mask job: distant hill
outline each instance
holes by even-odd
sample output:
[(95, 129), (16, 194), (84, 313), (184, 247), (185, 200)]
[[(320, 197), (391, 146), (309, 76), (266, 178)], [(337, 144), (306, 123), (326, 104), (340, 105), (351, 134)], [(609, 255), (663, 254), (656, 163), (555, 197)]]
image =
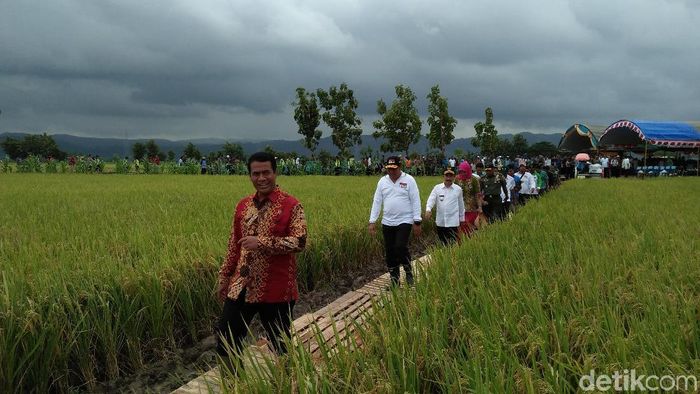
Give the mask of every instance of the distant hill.
[[(199, 139), (180, 140), (155, 139), (156, 143), (163, 152), (173, 151), (178, 156), (182, 153), (186, 145), (191, 142), (204, 154), (219, 150), (226, 141), (239, 143), (247, 154), (262, 150), (269, 145), (276, 151), (287, 152), (296, 152), (302, 155), (311, 155), (309, 151), (301, 144), (301, 140), (273, 140), (252, 142), (248, 141), (238, 141), (234, 139), (198, 138)], [(145, 143), (148, 139), (125, 139), (111, 138), (81, 137), (64, 134), (54, 134), (53, 137), (60, 149), (70, 154), (97, 155), (103, 158), (110, 159), (115, 156), (122, 157), (131, 156), (131, 149), (134, 143), (138, 142)], [(541, 134), (526, 132), (521, 132), (530, 144), (545, 141), (552, 143), (556, 146), (559, 142), (561, 134)], [(447, 153), (451, 154), (457, 149), (467, 152), (478, 152), (471, 144), (471, 138), (458, 138), (446, 148)], [(355, 148), (354, 153), (358, 156), (361, 149), (370, 146), (375, 152), (380, 150), (381, 140), (376, 140), (370, 135), (362, 135), (362, 145)], [(324, 149), (332, 154), (338, 153), (330, 137), (325, 137), (320, 140), (317, 152)], [(426, 152), (428, 145), (425, 137), (421, 137), (420, 141), (416, 144), (411, 146), (410, 150), (422, 153)], [(4, 141), (8, 137), (21, 139), (28, 133), (0, 133), (0, 141)], [(499, 134), (503, 137), (512, 138), (513, 134)], [(4, 157), (4, 153), (0, 146), (0, 157)]]

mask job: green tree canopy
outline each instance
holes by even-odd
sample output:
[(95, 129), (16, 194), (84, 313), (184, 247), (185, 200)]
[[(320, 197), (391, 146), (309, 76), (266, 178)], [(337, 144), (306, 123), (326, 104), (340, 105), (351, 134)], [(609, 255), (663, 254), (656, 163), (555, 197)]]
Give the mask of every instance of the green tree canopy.
[(160, 149), (153, 139), (150, 140), (145, 143), (145, 147), (147, 156), (147, 158), (159, 157), (160, 160), (164, 160), (166, 156), (165, 155)]
[(322, 89), (317, 89), (317, 95), (321, 105), (325, 111), (322, 115), (322, 119), (332, 130), (332, 139), (333, 143), (339, 150), (338, 156), (343, 157), (348, 157), (352, 155), (350, 151), (353, 146), (361, 144), (361, 120), (356, 113), (358, 102), (354, 96), (354, 92), (348, 88), (347, 83), (342, 83), (339, 88), (331, 86), (327, 92)]
[(493, 123), (493, 111), (489, 106), (485, 111), (485, 121), (476, 123), (474, 126), (476, 132), (476, 136), (472, 140), (472, 145), (475, 147), (480, 148), (481, 154), (489, 157), (493, 157), (497, 154), (499, 146), (499, 140), (497, 136), (497, 131)]
[(222, 155), (226, 156), (227, 154), (232, 159), (246, 160), (246, 157), (243, 148), (240, 144), (236, 143), (232, 143), (227, 141), (223, 146), (222, 151)]
[(447, 99), (440, 95), (439, 85), (436, 85), (431, 88), (431, 92), (427, 96), (429, 101), (428, 110), (429, 114), (427, 122), (430, 127), (427, 137), (431, 147), (440, 149), (443, 157), (445, 156), (445, 147), (451, 143), (455, 138), (453, 132), (457, 123), (456, 119), (449, 114)]
[(376, 138), (384, 138), (385, 142), (381, 146), (382, 152), (404, 152), (407, 158), (410, 145), (419, 142), (422, 123), (414, 105), (416, 97), (410, 88), (402, 85), (395, 86), (396, 98), (388, 108), (384, 101), (380, 99), (377, 103), (377, 110), (382, 119), (373, 122), (373, 126), (377, 129), (372, 135)]
[(0, 143), (3, 149), (10, 158), (15, 160), (19, 158), (23, 159), (31, 155), (44, 158), (52, 158), (58, 160), (62, 160), (66, 158), (66, 153), (60, 150), (53, 137), (45, 133), (40, 135), (27, 135), (21, 140), (7, 137), (4, 142)]
[(194, 144), (190, 142), (186, 146), (183, 152), (183, 154), (186, 158), (190, 159), (199, 160), (201, 159), (202, 155), (200, 151)]
[(313, 155), (321, 137), (322, 131), (318, 129), (321, 120), (321, 116), (319, 111), (317, 98), (314, 92), (309, 93), (302, 87), (296, 88), (297, 97), (297, 101), (292, 104), (295, 106), (294, 114), (294, 118), (298, 126), (298, 133), (304, 137), (303, 142), (304, 146), (311, 151)]
[(146, 149), (144, 145), (144, 144), (137, 142), (133, 144), (132, 148), (132, 152), (133, 158), (137, 160), (141, 160), (143, 159), (145, 154), (146, 154)]

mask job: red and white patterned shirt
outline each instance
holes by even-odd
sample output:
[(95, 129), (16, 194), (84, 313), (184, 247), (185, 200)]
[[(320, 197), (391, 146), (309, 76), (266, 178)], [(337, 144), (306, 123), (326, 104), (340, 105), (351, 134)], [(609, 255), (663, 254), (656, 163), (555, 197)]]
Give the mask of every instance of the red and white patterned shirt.
[[(307, 230), (303, 207), (295, 198), (277, 187), (266, 199), (260, 202), (255, 194), (243, 198), (236, 206), (226, 258), (219, 273), (219, 283), (225, 285), (226, 296), (235, 301), (245, 288), (245, 301), (249, 303), (266, 303), (287, 302), (298, 299), (296, 258), (294, 254), (303, 250), (306, 244)], [(246, 236), (258, 236), (259, 246), (257, 250), (247, 250), (240, 247), (239, 240)]]

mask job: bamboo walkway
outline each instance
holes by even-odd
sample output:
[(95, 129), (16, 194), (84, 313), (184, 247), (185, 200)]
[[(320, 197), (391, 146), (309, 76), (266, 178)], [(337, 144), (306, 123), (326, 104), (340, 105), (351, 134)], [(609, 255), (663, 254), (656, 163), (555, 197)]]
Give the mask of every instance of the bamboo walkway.
[[(390, 278), (388, 272), (368, 283), (361, 288), (348, 292), (331, 303), (315, 312), (305, 314), (294, 321), (292, 329), (293, 333), (292, 340), (301, 342), (310, 353), (313, 359), (319, 362), (323, 353), (331, 352), (339, 346), (346, 346), (353, 342), (358, 348), (362, 346), (357, 335), (353, 334), (357, 326), (361, 324), (374, 313), (374, 307), (382, 305), (380, 295), (385, 292), (390, 283)], [(215, 367), (172, 392), (174, 394), (211, 393), (221, 393), (221, 377), (218, 367)], [(265, 340), (259, 340), (256, 344), (248, 346), (245, 350), (243, 358), (246, 368), (251, 368), (249, 364), (256, 363), (259, 367), (267, 365), (266, 360), (274, 360), (275, 356), (269, 349)], [(430, 256), (424, 256), (412, 262), (414, 269), (419, 269), (429, 264)]]

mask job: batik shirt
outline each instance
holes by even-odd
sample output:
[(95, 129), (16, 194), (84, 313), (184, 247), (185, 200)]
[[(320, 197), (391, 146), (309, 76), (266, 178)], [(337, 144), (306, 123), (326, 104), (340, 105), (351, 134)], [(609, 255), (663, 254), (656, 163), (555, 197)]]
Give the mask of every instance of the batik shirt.
[[(219, 273), (219, 284), (227, 284), (226, 294), (229, 299), (236, 300), (245, 288), (245, 301), (251, 303), (268, 303), (287, 302), (298, 299), (297, 276), (297, 268), (294, 254), (304, 249), (306, 243), (307, 231), (303, 207), (294, 197), (277, 188), (264, 200), (258, 201), (256, 194), (243, 198), (236, 207), (226, 258)], [(246, 236), (258, 236), (259, 246), (257, 250), (246, 250), (241, 247), (239, 240)]]
[(455, 179), (454, 183), (460, 186), (463, 191), (464, 203), (466, 211), (477, 211), (479, 207), (480, 190), (480, 186), (479, 181), (476, 177), (472, 176), (471, 179), (465, 181), (458, 178)]

